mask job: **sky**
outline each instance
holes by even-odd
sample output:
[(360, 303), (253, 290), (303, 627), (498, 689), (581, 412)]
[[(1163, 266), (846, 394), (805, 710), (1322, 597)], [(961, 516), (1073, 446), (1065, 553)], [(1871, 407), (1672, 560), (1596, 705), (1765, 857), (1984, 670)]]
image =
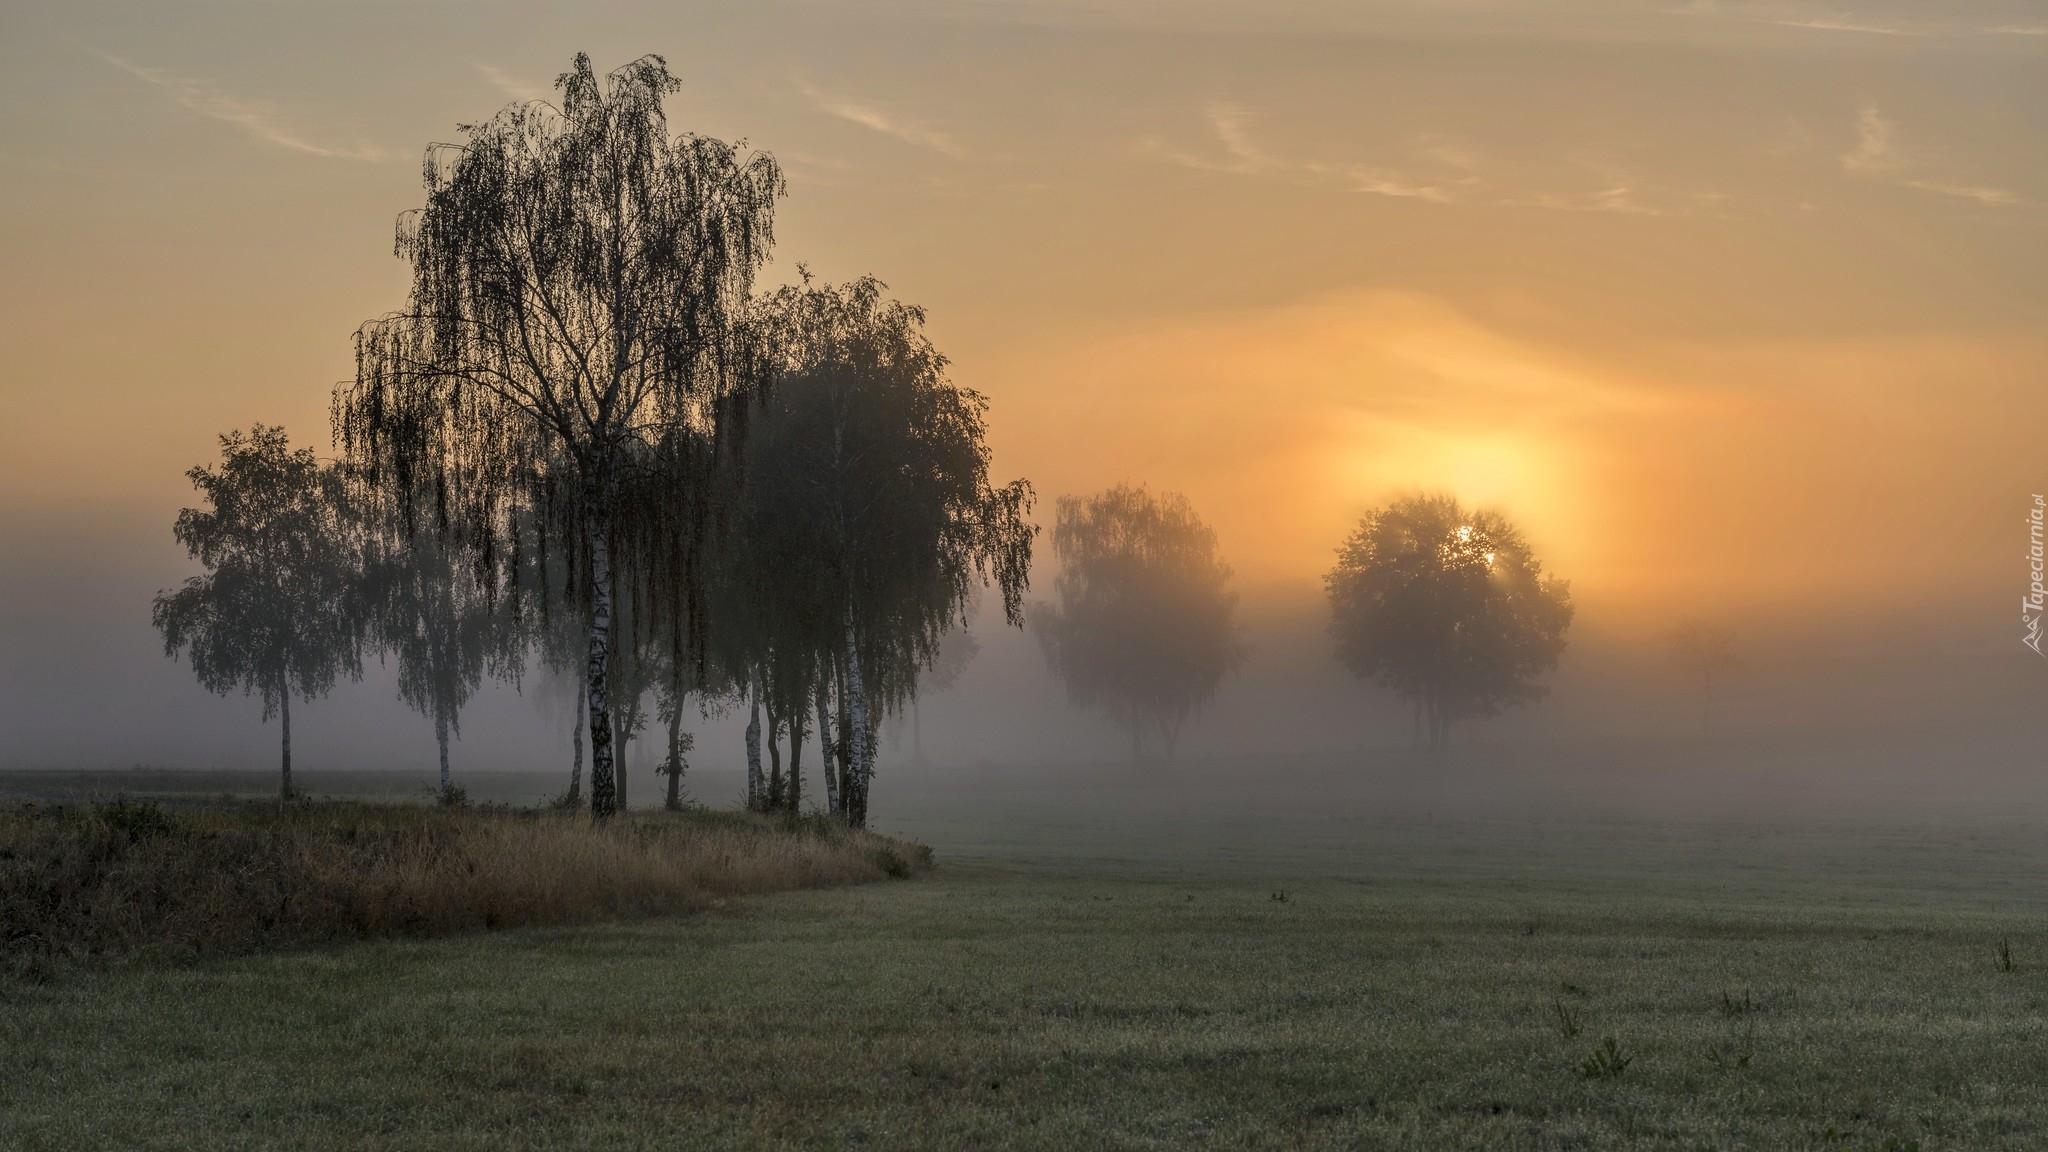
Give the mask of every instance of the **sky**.
[[(419, 202), (422, 149), (513, 100), (544, 98), (576, 50), (606, 69), (653, 51), (682, 79), (670, 124), (772, 152), (789, 176), (768, 282), (872, 273), (924, 308), (956, 381), (986, 394), (998, 478), (1029, 477), (1042, 500), (1131, 481), (1186, 493), (1215, 527), (1271, 659), (1246, 671), (1270, 698), (1339, 700), (1283, 687), (1332, 672), (1319, 640), (1319, 578), (1360, 513), (1407, 490), (1445, 491), (1507, 513), (1572, 589), (1580, 612), (1553, 716), (1589, 716), (1679, 618), (1739, 620), (1759, 661), (1796, 661), (1882, 650), (2018, 658), (2028, 505), (2048, 484), (2038, 445), (2048, 412), (2048, 3), (1284, 2), (1103, 0), (580, 3), (0, 0), (0, 566), (0, 765), (124, 763), (166, 743), (219, 759), (259, 758), (249, 702), (208, 700), (148, 632), (147, 598), (192, 571), (169, 531), (220, 431), (263, 420), (326, 452), (329, 392), (350, 376), (353, 329), (403, 302), (407, 273), (390, 249), (396, 215)], [(1058, 704), (1024, 641), (991, 648), (982, 691)], [(507, 732), (533, 707), (499, 700)]]

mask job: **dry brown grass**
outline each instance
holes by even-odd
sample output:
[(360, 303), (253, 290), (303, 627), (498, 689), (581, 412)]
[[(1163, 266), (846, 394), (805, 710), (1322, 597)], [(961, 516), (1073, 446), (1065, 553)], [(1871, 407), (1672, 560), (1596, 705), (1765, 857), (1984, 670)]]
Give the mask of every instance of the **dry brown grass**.
[(737, 814), (641, 812), (595, 828), (587, 818), (529, 811), (461, 810), (354, 804), (177, 811), (121, 800), (84, 806), (0, 805), (0, 956), (18, 973), (53, 958), (256, 950), (322, 940), (445, 933), (669, 914), (713, 906), (731, 897), (908, 875), (929, 864), (929, 850), (819, 820), (774, 820)]

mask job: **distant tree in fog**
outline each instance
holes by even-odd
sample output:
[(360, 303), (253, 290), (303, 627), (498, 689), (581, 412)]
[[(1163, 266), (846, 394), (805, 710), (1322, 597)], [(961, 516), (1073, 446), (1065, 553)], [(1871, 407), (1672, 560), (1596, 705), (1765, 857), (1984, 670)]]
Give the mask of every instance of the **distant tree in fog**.
[(1690, 619), (1675, 627), (1666, 637), (1667, 644), (1681, 662), (1699, 677), (1701, 697), (1701, 733), (1703, 738), (1711, 734), (1715, 676), (1738, 668), (1742, 661), (1737, 649), (1736, 632), (1731, 626)]
[(1057, 602), (1033, 605), (1032, 625), (1049, 663), (1075, 705), (1100, 710), (1131, 733), (1133, 759), (1143, 759), (1145, 731), (1157, 731), (1171, 760), (1184, 722), (1213, 698), (1225, 676), (1240, 666), (1247, 653), (1234, 628), (1237, 595), (1227, 587), (1232, 571), (1220, 558), (1216, 536), (1181, 494), (1152, 494), (1142, 487), (1118, 486), (1091, 497), (1061, 496), (1051, 541), (1062, 568), (1054, 584)]
[[(583, 587), (591, 806), (600, 821), (617, 808), (613, 683), (613, 534), (634, 469), (684, 457), (673, 442), (711, 435), (751, 386), (761, 357), (747, 326), (753, 275), (770, 254), (773, 208), (784, 182), (772, 158), (713, 138), (670, 134), (662, 101), (681, 86), (659, 56), (646, 56), (600, 79), (581, 54), (558, 82), (559, 108), (537, 100), (511, 105), (486, 121), (464, 125), (462, 143), (428, 151), (425, 207), (400, 219), (396, 251), (412, 268), (412, 289), (405, 307), (358, 330), (356, 381), (336, 393), (333, 412), (336, 443), (371, 482), (404, 499), (428, 489), (479, 530), (469, 543), (480, 553), (503, 547), (522, 524), (579, 553), (575, 569), (590, 574)], [(671, 476), (672, 485), (689, 484), (695, 473)]]
[(1395, 690), (1414, 702), (1417, 740), (1439, 750), (1448, 745), (1452, 726), (1457, 720), (1487, 717), (1541, 698), (1548, 691), (1536, 681), (1556, 667), (1574, 611), (1567, 582), (1546, 575), (1518, 530), (1495, 511), (1466, 511), (1453, 497), (1416, 495), (1367, 514), (1339, 551), (1336, 567), (1324, 577), (1333, 612), (1331, 627), (1340, 660), (1356, 674)]
[(525, 639), (511, 615), (517, 601), (498, 595), (500, 575), (488, 559), (481, 564), (461, 542), (466, 530), (459, 521), (439, 522), (431, 500), (422, 502), (419, 517), (407, 515), (407, 509), (376, 498), (375, 490), (362, 490), (356, 501), (368, 543), (362, 578), (363, 620), (373, 647), (397, 660), (399, 697), (433, 723), (439, 756), (439, 784), (444, 799), (454, 796), (450, 759), (450, 738), (460, 736), (460, 714), (490, 671), (516, 681), (520, 670)]
[[(945, 692), (953, 687), (967, 666), (980, 651), (979, 643), (964, 623), (957, 623), (944, 634), (929, 666), (919, 678), (909, 700), (913, 747), (913, 763), (922, 766), (929, 764), (922, 742), (921, 717), (921, 699), (928, 692)], [(972, 619), (972, 606), (962, 614), (965, 618)]]
[(341, 674), (360, 676), (358, 596), (361, 553), (346, 508), (345, 487), (334, 469), (321, 466), (310, 449), (291, 450), (284, 429), (255, 424), (247, 434), (237, 431), (221, 436), (222, 459), (218, 467), (197, 466), (187, 474), (209, 506), (181, 510), (173, 535), (208, 571), (175, 590), (160, 593), (153, 602), (152, 621), (163, 636), (167, 656), (188, 655), (198, 680), (208, 690), (225, 695), (237, 689), (260, 698), (265, 722), (275, 713), (282, 719), (281, 795), (292, 797), (290, 702), (294, 694), (308, 701), (327, 694)]

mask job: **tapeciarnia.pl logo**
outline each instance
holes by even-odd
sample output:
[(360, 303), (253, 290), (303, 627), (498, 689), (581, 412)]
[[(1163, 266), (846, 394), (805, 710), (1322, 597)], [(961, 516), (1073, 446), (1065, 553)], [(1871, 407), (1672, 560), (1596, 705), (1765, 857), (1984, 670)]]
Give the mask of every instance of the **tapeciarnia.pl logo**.
[(2022, 622), (2025, 629), (2023, 643), (2039, 655), (2048, 656), (2042, 649), (2044, 608), (2048, 608), (2048, 590), (2044, 590), (2044, 512), (2048, 512), (2048, 503), (2041, 494), (2034, 494), (2028, 517), (2030, 536), (2029, 558), (2031, 581), (2028, 594), (2023, 598)]

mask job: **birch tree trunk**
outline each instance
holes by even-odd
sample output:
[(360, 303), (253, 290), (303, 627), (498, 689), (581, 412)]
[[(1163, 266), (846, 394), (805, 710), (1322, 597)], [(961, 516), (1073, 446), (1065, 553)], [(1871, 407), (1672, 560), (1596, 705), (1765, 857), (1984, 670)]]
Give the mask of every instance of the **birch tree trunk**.
[(847, 692), (851, 731), (848, 735), (850, 758), (847, 804), (849, 823), (855, 828), (864, 828), (867, 814), (870, 770), (867, 731), (867, 713), (854, 626), (850, 611), (846, 623), (847, 663)]
[(608, 696), (608, 681), (612, 611), (611, 566), (608, 551), (607, 518), (595, 490), (586, 495), (586, 531), (591, 560), (591, 586), (592, 608), (586, 678), (588, 705), (588, 724), (591, 742), (591, 800), (594, 819), (602, 823), (617, 812), (618, 800), (614, 770), (612, 719)]
[(841, 799), (834, 767), (828, 704), (827, 668), (821, 660), (819, 681), (817, 689), (816, 702), (821, 768), (827, 794), (828, 812), (835, 817), (841, 814)]
[(749, 811), (760, 811), (762, 807), (761, 736), (761, 679), (758, 665), (752, 669), (749, 686), (750, 706), (750, 719), (746, 729), (747, 776), (746, 785), (746, 803)]
[(782, 728), (782, 718), (778, 716), (772, 698), (766, 698), (764, 702), (766, 745), (768, 760), (768, 772), (763, 809), (770, 812), (781, 807), (785, 800), (781, 753), (778, 737)]
[(580, 806), (584, 754), (585, 706), (588, 680), (579, 681), (575, 720), (572, 732), (573, 752), (572, 775), (567, 795), (572, 806)]
[(789, 721), (790, 739), (788, 790), (787, 802), (789, 811), (793, 813), (801, 813), (802, 790), (800, 761), (804, 738), (804, 721), (802, 701), (799, 696)]
[(440, 790), (444, 798), (450, 793), (452, 786), (449, 755), (449, 724), (446, 716), (437, 710), (435, 718), (436, 734), (439, 752), (439, 776)]
[(665, 805), (667, 810), (673, 811), (681, 809), (680, 786), (684, 765), (681, 743), (681, 721), (683, 697), (678, 691), (669, 726), (669, 747), (668, 784)]
[(281, 788), (281, 800), (290, 800), (294, 794), (292, 778), (290, 712), (290, 698), (289, 681), (285, 680), (284, 689), (280, 694), (281, 723), (282, 733)]

